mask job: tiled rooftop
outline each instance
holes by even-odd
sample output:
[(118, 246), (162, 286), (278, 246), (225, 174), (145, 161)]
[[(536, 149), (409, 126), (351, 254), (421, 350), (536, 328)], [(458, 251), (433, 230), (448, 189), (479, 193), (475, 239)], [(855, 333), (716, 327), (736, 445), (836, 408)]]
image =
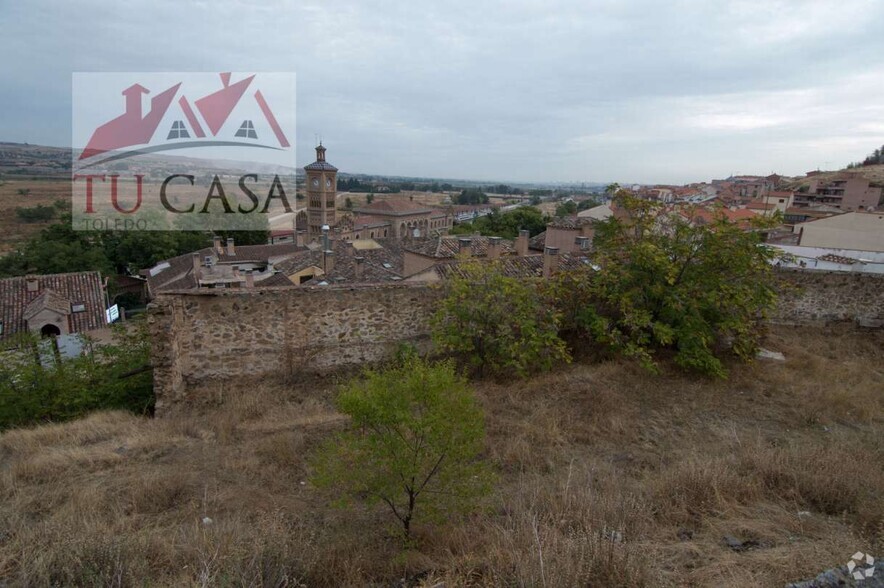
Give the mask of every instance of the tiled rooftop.
[[(434, 258), (452, 258), (457, 256), (460, 251), (460, 239), (470, 239), (472, 255), (482, 257), (487, 256), (490, 237), (471, 235), (457, 235), (455, 236), (443, 236), (421, 239), (415, 239), (405, 242), (404, 246), (407, 251)], [(510, 255), (516, 252), (513, 240), (501, 239), (500, 244), (500, 255)]]
[[(3, 325), (3, 330), (0, 339), (4, 339), (16, 333), (27, 331), (26, 315), (32, 316), (45, 307), (64, 314), (68, 312), (71, 332), (83, 332), (105, 327), (105, 300), (100, 273), (94, 271), (9, 278), (0, 280), (0, 319)], [(36, 280), (36, 289), (29, 292), (27, 284), (29, 278)], [(73, 312), (72, 305), (84, 305), (84, 312)]]

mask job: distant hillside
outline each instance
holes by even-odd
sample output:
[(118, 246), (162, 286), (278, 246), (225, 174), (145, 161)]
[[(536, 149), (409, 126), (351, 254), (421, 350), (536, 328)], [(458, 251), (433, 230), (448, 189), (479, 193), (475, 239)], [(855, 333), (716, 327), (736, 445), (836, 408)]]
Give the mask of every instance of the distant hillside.
[[(884, 187), (884, 164), (879, 164), (840, 170), (823, 172), (813, 177), (827, 180), (834, 179), (837, 175), (844, 174), (853, 175), (862, 177), (866, 179), (873, 185), (879, 187)], [(804, 177), (802, 178), (796, 178), (786, 183), (784, 187), (788, 189), (798, 189), (802, 186), (808, 186), (811, 178)]]

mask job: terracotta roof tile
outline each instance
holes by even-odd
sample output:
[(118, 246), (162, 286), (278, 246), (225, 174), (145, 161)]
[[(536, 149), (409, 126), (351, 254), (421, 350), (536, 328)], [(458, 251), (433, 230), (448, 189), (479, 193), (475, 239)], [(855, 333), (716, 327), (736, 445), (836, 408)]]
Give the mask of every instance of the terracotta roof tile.
[[(404, 247), (407, 251), (434, 258), (454, 258), (460, 253), (460, 239), (470, 239), (472, 256), (483, 257), (487, 256), (490, 238), (485, 236), (469, 235), (445, 235), (436, 237), (420, 239), (413, 239), (405, 242)], [(515, 253), (515, 246), (513, 240), (501, 239), (500, 244), (500, 255), (510, 255)]]
[[(69, 328), (72, 333), (84, 332), (105, 327), (105, 298), (100, 273), (94, 272), (85, 272), (17, 277), (0, 280), (0, 318), (3, 324), (3, 331), (0, 339), (4, 339), (16, 333), (28, 331), (25, 314), (32, 316), (38, 308), (49, 308), (58, 312), (68, 311)], [(70, 304), (83, 304), (86, 309), (82, 312), (73, 312)], [(28, 291), (28, 282), (31, 278), (36, 281), (36, 288), (32, 291)]]

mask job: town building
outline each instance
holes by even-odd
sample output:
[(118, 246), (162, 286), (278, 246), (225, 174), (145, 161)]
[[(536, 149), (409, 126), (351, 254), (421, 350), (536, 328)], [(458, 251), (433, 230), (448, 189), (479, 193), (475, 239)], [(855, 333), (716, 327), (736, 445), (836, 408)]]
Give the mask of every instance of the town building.
[(106, 326), (106, 301), (105, 286), (98, 271), (15, 277), (0, 280), (0, 340), (5, 340), (19, 333), (30, 333), (44, 337), (60, 337), (92, 331)]
[(146, 278), (149, 298), (153, 298), (162, 291), (187, 290), (198, 288), (229, 288), (289, 285), (288, 279), (276, 270), (275, 265), (303, 251), (308, 251), (308, 247), (304, 244), (306, 233), (302, 232), (298, 234), (300, 242), (271, 245), (253, 245), (237, 246), (232, 238), (223, 243), (220, 237), (215, 237), (212, 246), (165, 260), (140, 273)]
[(476, 235), (470, 236), (442, 236), (419, 240), (413, 240), (405, 242), (404, 247), (403, 270), (406, 276), (412, 276), (433, 266), (459, 258), (497, 259), (502, 257), (521, 256), (528, 255), (528, 231), (522, 231), (516, 241), (495, 237), (489, 237)]
[(353, 212), (340, 213), (336, 208), (337, 168), (326, 160), (326, 148), (320, 144), (316, 149), (316, 161), (304, 167), (306, 178), (306, 210), (294, 215), (291, 230), (277, 230), (272, 232), (270, 242), (276, 244), (295, 242), (298, 230), (306, 230), (306, 243), (319, 242), (324, 236), (323, 227), (329, 227), (328, 237), (333, 240), (348, 240), (398, 238), (418, 238), (447, 233), (454, 224), (456, 213), (452, 210), (425, 205), (389, 196), (356, 208)]
[(867, 251), (884, 251), (884, 211), (880, 212), (852, 212), (806, 222), (795, 225), (793, 231), (798, 234), (798, 245), (802, 246)]
[(337, 225), (336, 210), (337, 168), (326, 161), (326, 149), (321, 143), (316, 148), (316, 161), (305, 166), (306, 180), (307, 218), (307, 238), (311, 241), (319, 240), (322, 235), (322, 228)]
[(884, 252), (867, 251), (777, 244), (773, 246), (784, 254), (775, 263), (780, 267), (814, 270), (843, 272), (884, 274)]
[(878, 206), (882, 193), (881, 187), (872, 187), (867, 179), (855, 174), (840, 174), (833, 179), (822, 178), (817, 175), (811, 176), (807, 192), (799, 192), (795, 194), (794, 205), (799, 207), (820, 204), (831, 206), (843, 211), (875, 210)]

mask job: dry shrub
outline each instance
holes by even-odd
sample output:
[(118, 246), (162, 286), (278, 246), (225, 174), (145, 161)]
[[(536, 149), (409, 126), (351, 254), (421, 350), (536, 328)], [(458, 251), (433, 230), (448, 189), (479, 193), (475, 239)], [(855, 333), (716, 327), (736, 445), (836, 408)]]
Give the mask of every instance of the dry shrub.
[(522, 477), (517, 486), (505, 490), (503, 494), (502, 516), (484, 522), (475, 534), (485, 542), (480, 552), (486, 552), (484, 560), (493, 573), (494, 584), (518, 585), (573, 586), (589, 585), (610, 586), (639, 586), (653, 584), (642, 540), (649, 517), (648, 507), (640, 496), (622, 490), (623, 481), (612, 477), (600, 477), (583, 466), (575, 464), (564, 479), (553, 480), (539, 476)]
[(757, 497), (758, 493), (755, 480), (740, 475), (726, 459), (695, 455), (648, 477), (647, 484), (654, 500), (656, 517), (670, 524), (692, 527), (709, 517), (721, 516), (735, 503), (747, 503)]

